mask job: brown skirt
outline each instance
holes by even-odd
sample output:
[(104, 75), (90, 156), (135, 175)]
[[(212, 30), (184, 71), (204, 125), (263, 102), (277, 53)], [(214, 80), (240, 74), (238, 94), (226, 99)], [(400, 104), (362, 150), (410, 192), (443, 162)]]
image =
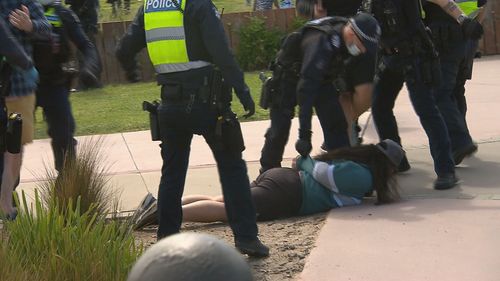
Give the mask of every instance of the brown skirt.
[(302, 184), (298, 172), (290, 168), (274, 168), (262, 173), (251, 185), (251, 194), (256, 210), (258, 220), (270, 220), (294, 216), (298, 214), (302, 201)]

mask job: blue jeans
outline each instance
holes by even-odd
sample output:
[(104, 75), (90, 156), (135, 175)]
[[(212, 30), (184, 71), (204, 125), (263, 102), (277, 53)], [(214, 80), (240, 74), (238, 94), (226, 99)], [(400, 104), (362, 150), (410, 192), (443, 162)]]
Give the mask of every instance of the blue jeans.
[(398, 131), (397, 123), (393, 113), (393, 108), (397, 97), (405, 81), (406, 83), (412, 104), (427, 135), (429, 140), (430, 151), (434, 161), (434, 169), (437, 175), (444, 175), (454, 173), (454, 163), (452, 158), (450, 142), (446, 125), (440, 112), (436, 104), (434, 94), (429, 85), (425, 84), (422, 80), (420, 69), (420, 58), (416, 57), (381, 56), (380, 62), (386, 67), (380, 69), (376, 76), (372, 107), (372, 114), (380, 139), (391, 139), (401, 144), (401, 141)]
[(40, 84), (36, 92), (37, 106), (43, 107), (43, 113), (48, 126), (48, 130), (47, 132), (51, 139), (51, 143), (54, 155), (56, 169), (60, 171), (64, 163), (64, 159), (68, 153), (74, 154), (75, 150), (76, 142), (74, 138), (75, 126), (75, 121), (72, 112), (71, 105), (69, 99), (69, 90), (67, 86), (63, 85), (50, 85)]
[(177, 103), (163, 101), (158, 111), (161, 136), (161, 155), (163, 160), (162, 173), (158, 195), (158, 215), (159, 222), (158, 239), (179, 232), (182, 220), (182, 211), (181, 200), (184, 188), (189, 158), (191, 141), (193, 134), (202, 135), (210, 147), (216, 161), (223, 193), (228, 221), (233, 231), (236, 240), (252, 240), (256, 238), (258, 233), (256, 222), (256, 215), (250, 192), (250, 187), (246, 164), (242, 157), (241, 151), (234, 151), (221, 147), (216, 132), (216, 124), (217, 116), (207, 103), (196, 101), (192, 107), (190, 113), (186, 113), (186, 103), (181, 102)]
[(473, 144), (464, 115), (459, 110), (456, 100), (454, 91), (457, 83), (461, 63), (464, 58), (466, 41), (455, 41), (450, 47), (445, 50), (440, 51), (440, 55), (442, 79), (440, 86), (434, 90), (434, 97), (435, 95), (437, 105), (443, 117), (447, 127), (451, 143), (452, 152), (454, 151)]

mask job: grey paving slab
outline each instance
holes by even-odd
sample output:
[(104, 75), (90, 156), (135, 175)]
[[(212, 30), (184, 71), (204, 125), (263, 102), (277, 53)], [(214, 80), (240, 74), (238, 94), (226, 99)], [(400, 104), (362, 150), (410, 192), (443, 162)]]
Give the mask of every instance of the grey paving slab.
[(154, 171), (158, 170), (161, 166), (162, 162), (160, 153), (159, 142), (155, 142), (151, 141), (150, 131), (141, 131), (139, 132), (128, 132), (122, 134), (125, 141), (125, 143), (129, 150), (134, 162), (136, 166), (138, 171)]
[[(473, 157), (465, 160), (456, 170), (462, 181), (458, 187), (445, 191), (434, 191), (431, 184), (435, 177), (425, 137), (407, 103), (397, 104), (396, 116), (401, 130), (401, 134), (412, 168), (409, 172), (398, 176), (404, 200), (399, 203), (381, 206), (366, 203), (362, 206), (332, 210), (307, 261), (300, 280), (364, 280), (368, 281), (389, 280), (425, 280), (498, 281), (500, 274), (500, 178), (500, 115), (498, 111), (500, 104), (499, 87), (500, 60), (498, 56), (480, 60), (475, 64), (473, 81), (467, 84), (468, 111), (467, 118), (471, 135), (479, 144), (479, 152)], [(368, 139), (375, 136), (371, 127), (368, 131)]]
[(44, 175), (45, 167), (53, 167), (54, 163), (52, 151), (49, 139), (44, 139), (40, 140), (37, 140), (32, 143), (25, 146), (24, 148), (23, 163), (21, 171), (21, 181), (25, 181), (29, 180), (32, 181), (37, 179)]
[(110, 187), (112, 191), (117, 197), (120, 201), (119, 208), (120, 211), (128, 211), (132, 210), (136, 208), (147, 193), (147, 190), (144, 182), (140, 174), (122, 174), (118, 176), (112, 176), (110, 182)]
[[(78, 142), (81, 144), (88, 142), (94, 143), (101, 146), (101, 150), (103, 154), (103, 164), (109, 167), (109, 173), (113, 174), (116, 173), (133, 172), (137, 170), (132, 157), (127, 147), (121, 134), (109, 134), (111, 135), (95, 136), (89, 136), (77, 137)], [(24, 154), (22, 170), (21, 171), (21, 182), (38, 180), (39, 175), (43, 175), (46, 167), (53, 169), (53, 158), (50, 144), (50, 140), (46, 139), (33, 141), (35, 142), (26, 146)]]
[(432, 188), (432, 184), (435, 178), (430, 154), (427, 148), (408, 150), (408, 157), (412, 168), (409, 172), (398, 175), (398, 181), (404, 196), (413, 197), (465, 198), (470, 198), (477, 195), (500, 194), (500, 141), (492, 143), (480, 143), (478, 153), (473, 157), (465, 159), (462, 164), (457, 167), (456, 171), (458, 176), (461, 180), (459, 187), (448, 190), (437, 192)]
[(491, 200), (427, 199), (425, 200), (413, 200), (391, 205), (377, 206), (366, 204), (360, 207), (351, 207), (334, 210), (328, 216), (327, 221), (316, 242), (316, 247), (309, 256), (300, 280), (305, 281), (393, 281), (423, 281), (427, 280), (454, 281), (498, 281), (500, 274), (500, 202)]

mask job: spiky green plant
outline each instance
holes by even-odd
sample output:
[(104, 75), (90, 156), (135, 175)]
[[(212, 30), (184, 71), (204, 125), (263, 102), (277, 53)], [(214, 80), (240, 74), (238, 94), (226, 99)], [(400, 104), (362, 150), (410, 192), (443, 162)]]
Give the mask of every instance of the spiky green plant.
[(41, 191), (41, 196), (45, 205), (51, 205), (55, 204), (63, 210), (67, 210), (68, 205), (71, 201), (75, 202), (80, 197), (79, 212), (84, 213), (92, 209), (99, 216), (104, 216), (112, 211), (113, 203), (115, 195), (109, 185), (109, 177), (106, 175), (109, 169), (104, 163), (106, 163), (101, 151), (102, 137), (95, 139), (94, 137), (84, 141), (78, 145), (76, 156), (66, 158), (63, 167), (59, 173), (53, 170), (47, 165), (45, 167), (45, 174), (38, 183), (38, 187)]
[(56, 201), (52, 201), (50, 205), (44, 206), (36, 190), (33, 206), (29, 207), (24, 192), (22, 194), (22, 208), (16, 220), (5, 224), (4, 235), (0, 235), (0, 280), (23, 281), (27, 280), (52, 281), (74, 280), (111, 281), (125, 280), (128, 272), (135, 261), (141, 254), (143, 249), (142, 245), (137, 245), (128, 225), (117, 221), (107, 222), (94, 211), (92, 204), (87, 211), (82, 213), (81, 200), (67, 200), (64, 212), (61, 212), (61, 208)]

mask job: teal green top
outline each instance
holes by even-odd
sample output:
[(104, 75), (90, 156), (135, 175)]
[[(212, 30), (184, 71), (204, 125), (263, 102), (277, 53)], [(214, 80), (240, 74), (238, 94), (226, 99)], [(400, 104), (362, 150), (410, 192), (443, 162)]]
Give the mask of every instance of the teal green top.
[(302, 157), (297, 160), (297, 164), (303, 185), (303, 191), (302, 204), (298, 214), (305, 215), (326, 211), (333, 208), (359, 204), (366, 193), (372, 191), (372, 176), (370, 170), (365, 166), (352, 161), (347, 161), (339, 160), (328, 163), (314, 160), (309, 157)]

